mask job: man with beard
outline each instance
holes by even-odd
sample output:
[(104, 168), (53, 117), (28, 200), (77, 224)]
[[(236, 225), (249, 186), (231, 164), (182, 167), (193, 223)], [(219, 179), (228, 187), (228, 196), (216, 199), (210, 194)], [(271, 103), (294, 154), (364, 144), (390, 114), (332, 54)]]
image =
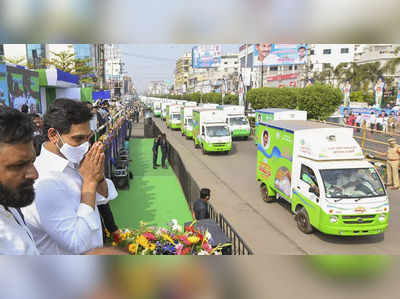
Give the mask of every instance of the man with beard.
[(91, 112), (84, 103), (66, 99), (57, 99), (49, 107), (44, 117), (44, 134), (46, 141), (43, 145), (40, 156), (36, 160), (35, 165), (39, 174), (39, 178), (35, 184), (36, 197), (34, 204), (23, 209), (27, 224), (32, 233), (38, 249), (41, 254), (57, 255), (62, 254), (80, 254), (85, 253), (93, 249), (103, 247), (103, 237), (98, 205), (105, 204), (118, 196), (117, 192), (111, 180), (106, 179), (104, 175), (104, 149), (101, 142), (97, 142), (89, 149), (89, 139), (92, 133), (90, 128)]
[(38, 177), (38, 173), (35, 168), (34, 163), (36, 157), (33, 142), (33, 125), (29, 116), (14, 109), (4, 107), (0, 109), (0, 254), (11, 255), (38, 255), (39, 253), (33, 240), (32, 234), (25, 224), (24, 218), (20, 208), (31, 205), (34, 199), (34, 190), (33, 186), (34, 182)]

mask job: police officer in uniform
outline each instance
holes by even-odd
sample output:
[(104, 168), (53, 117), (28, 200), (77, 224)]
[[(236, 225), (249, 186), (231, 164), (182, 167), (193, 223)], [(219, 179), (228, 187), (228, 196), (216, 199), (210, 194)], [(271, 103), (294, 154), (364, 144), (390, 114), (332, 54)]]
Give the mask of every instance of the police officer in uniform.
[(400, 188), (399, 177), (400, 154), (400, 147), (397, 143), (395, 138), (391, 138), (387, 140), (389, 144), (388, 150), (386, 155), (387, 157), (387, 161), (386, 165), (387, 171), (387, 185), (389, 186), (394, 186), (391, 188), (395, 190)]

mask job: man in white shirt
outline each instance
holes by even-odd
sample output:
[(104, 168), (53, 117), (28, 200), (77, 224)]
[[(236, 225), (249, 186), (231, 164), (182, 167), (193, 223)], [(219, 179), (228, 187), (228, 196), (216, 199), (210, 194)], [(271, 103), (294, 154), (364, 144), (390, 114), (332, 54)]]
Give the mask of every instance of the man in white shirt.
[(39, 178), (35, 184), (36, 199), (32, 205), (22, 209), (37, 246), (41, 254), (80, 254), (85, 253), (95, 248), (103, 247), (103, 240), (101, 222), (97, 205), (104, 204), (117, 197), (117, 192), (112, 182), (104, 177), (104, 149), (101, 143), (95, 143), (89, 151), (88, 140), (92, 133), (89, 122), (93, 116), (87, 106), (83, 103), (65, 99), (57, 99), (49, 108), (44, 117), (44, 129), (46, 141), (42, 147), (41, 153), (35, 164), (39, 174)]
[(34, 199), (34, 181), (38, 178), (38, 174), (33, 164), (35, 160), (36, 156), (33, 144), (33, 128), (31, 120), (28, 115), (13, 109), (2, 107), (0, 110), (0, 254), (11, 255), (38, 255), (39, 253), (34, 242), (32, 234), (26, 225), (22, 214), (20, 208), (30, 205)]

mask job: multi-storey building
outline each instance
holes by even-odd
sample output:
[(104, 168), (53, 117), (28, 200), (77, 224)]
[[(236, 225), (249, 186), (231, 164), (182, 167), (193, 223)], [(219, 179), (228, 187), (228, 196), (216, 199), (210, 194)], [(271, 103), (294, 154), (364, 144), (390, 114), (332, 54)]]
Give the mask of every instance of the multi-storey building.
[(189, 83), (189, 74), (192, 68), (191, 66), (192, 62), (192, 53), (188, 52), (181, 57), (176, 61), (175, 78), (174, 86), (174, 90), (178, 93), (184, 93), (187, 91)]

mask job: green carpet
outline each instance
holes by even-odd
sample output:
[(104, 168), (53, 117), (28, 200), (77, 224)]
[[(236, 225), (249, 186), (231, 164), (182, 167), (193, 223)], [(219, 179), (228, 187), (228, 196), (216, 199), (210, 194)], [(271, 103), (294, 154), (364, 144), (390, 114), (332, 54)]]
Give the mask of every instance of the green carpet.
[[(173, 219), (177, 219), (179, 224), (183, 225), (186, 222), (192, 221), (191, 213), (178, 180), (171, 167), (164, 169), (160, 167), (154, 171), (152, 163), (152, 151), (153, 139), (135, 139), (130, 142), (131, 170), (135, 178), (130, 181), (130, 190), (119, 190), (119, 196), (115, 200), (111, 201), (111, 207), (115, 220), (120, 228), (137, 228), (141, 220), (152, 225), (163, 226)], [(161, 164), (161, 152), (159, 152), (158, 159), (158, 164)]]

